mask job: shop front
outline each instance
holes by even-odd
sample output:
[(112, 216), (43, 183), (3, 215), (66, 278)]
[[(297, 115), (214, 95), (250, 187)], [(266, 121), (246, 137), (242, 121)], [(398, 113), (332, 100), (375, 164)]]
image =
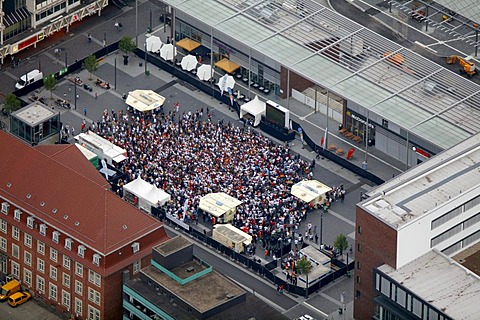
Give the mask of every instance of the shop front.
[(350, 132), (357, 136), (361, 137), (364, 143), (368, 143), (368, 146), (375, 146), (376, 125), (369, 120), (367, 121), (365, 117), (354, 112), (348, 109), (347, 108), (345, 115), (345, 122), (344, 127)]

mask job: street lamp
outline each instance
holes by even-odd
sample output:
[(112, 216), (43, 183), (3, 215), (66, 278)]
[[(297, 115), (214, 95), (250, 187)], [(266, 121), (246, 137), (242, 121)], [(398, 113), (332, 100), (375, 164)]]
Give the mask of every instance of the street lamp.
[(147, 60), (148, 62), (147, 55), (147, 43), (146, 40), (144, 44), (145, 54), (145, 73), (147, 76)]
[(76, 79), (74, 79), (74, 107), (76, 111), (77, 109), (77, 86)]
[(135, 3), (135, 41), (137, 48), (138, 46), (138, 0), (136, 0)]
[(323, 238), (323, 215), (324, 209), (322, 208), (320, 215), (320, 223), (319, 240), (320, 248), (322, 248)]
[(65, 68), (69, 67), (68, 66), (67, 59), (67, 50), (65, 50)]

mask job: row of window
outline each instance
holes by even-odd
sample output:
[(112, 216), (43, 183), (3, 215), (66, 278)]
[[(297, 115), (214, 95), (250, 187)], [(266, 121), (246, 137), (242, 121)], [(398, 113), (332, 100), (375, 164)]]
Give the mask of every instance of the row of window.
[[(89, 270), (88, 281), (96, 285), (97, 287), (101, 287), (101, 275), (92, 270)], [(45, 273), (45, 260), (37, 256), (36, 266), (37, 264), (37, 270), (42, 273)], [(28, 251), (24, 249), (24, 263), (28, 266), (32, 266), (32, 254)], [(20, 249), (18, 245), (12, 243), (12, 253), (11, 253), (14, 258), (20, 259)], [(80, 277), (83, 277), (83, 266), (80, 262), (75, 262), (75, 274)], [(65, 269), (70, 270), (71, 266), (71, 259), (67, 256), (63, 254), (63, 260), (62, 264)], [(56, 249), (50, 247), (50, 259), (56, 263), (58, 259), (58, 253)], [(37, 252), (42, 255), (46, 254), (45, 253), (45, 244), (39, 240), (37, 243)], [(0, 250), (7, 252), (7, 241), (4, 237), (0, 237)], [(57, 267), (53, 266), (50, 266), (50, 278), (57, 280)]]
[[(12, 226), (12, 237), (16, 240), (20, 240), (20, 231), (18, 227)], [(61, 235), (59, 231), (55, 230), (52, 233), (52, 241), (58, 244), (60, 241), (60, 237)], [(72, 248), (73, 241), (71, 238), (67, 237), (64, 242), (64, 247), (71, 252)], [(86, 247), (83, 245), (79, 245), (77, 248), (77, 252), (78, 256), (84, 258), (85, 256)], [(44, 223), (39, 225), (39, 231), (40, 235), (45, 236), (47, 235), (47, 230), (48, 226)], [(34, 224), (35, 218), (31, 216), (27, 216), (27, 227), (33, 230), (35, 226)], [(1, 219), (0, 224), (0, 230), (4, 233), (8, 233), (8, 226), (5, 220)], [(21, 222), (21, 217), (22, 211), (18, 209), (14, 209), (14, 220)], [(2, 205), (1, 212), (7, 216), (9, 209), (10, 205), (6, 202), (3, 202)], [(99, 266), (101, 256), (96, 252), (93, 256), (93, 264)], [(30, 237), (30, 243), (31, 241), (31, 235)]]
[(474, 225), (479, 222), (480, 222), (480, 213), (477, 213), (477, 214), (462, 222), (456, 225), (435, 237), (431, 239), (431, 248), (448, 239), (459, 233), (464, 230)]
[(480, 204), (480, 195), (476, 197), (471, 199), (458, 207), (444, 214), (436, 219), (433, 220), (431, 224), (431, 230), (432, 230), (440, 226), (454, 218), (464, 212), (467, 211)]

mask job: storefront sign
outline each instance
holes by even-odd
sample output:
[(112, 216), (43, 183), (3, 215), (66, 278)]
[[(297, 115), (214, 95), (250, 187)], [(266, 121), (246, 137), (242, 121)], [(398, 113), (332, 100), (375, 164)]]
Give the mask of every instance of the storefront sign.
[[(367, 125), (367, 121), (366, 121), (358, 116), (352, 113), (351, 116), (351, 118), (365, 125)], [(375, 129), (375, 126), (370, 122), (368, 122), (368, 127), (373, 128), (371, 129)]]
[(425, 151), (414, 146), (413, 148), (412, 146), (412, 150), (418, 154), (419, 154), (427, 158), (430, 158), (431, 156), (430, 154)]

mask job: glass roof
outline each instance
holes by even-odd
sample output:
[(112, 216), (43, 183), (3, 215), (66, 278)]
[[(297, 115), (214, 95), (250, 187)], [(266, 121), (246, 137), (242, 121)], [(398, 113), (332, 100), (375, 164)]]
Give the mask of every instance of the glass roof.
[(274, 0), (167, 0), (165, 2), (173, 7), (263, 54), (320, 86), (363, 106), (382, 117), (416, 134), (442, 148), (447, 148), (480, 131), (480, 86), (401, 46), (325, 7), (315, 1)]

